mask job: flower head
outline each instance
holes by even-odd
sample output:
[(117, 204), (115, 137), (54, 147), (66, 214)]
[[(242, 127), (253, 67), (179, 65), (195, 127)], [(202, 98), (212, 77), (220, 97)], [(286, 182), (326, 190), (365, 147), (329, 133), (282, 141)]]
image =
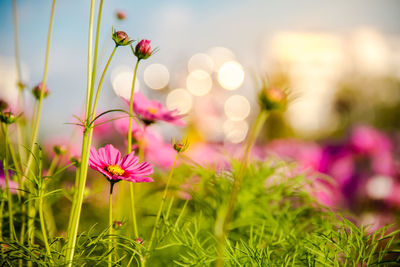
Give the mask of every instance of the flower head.
[(259, 101), (261, 108), (267, 110), (267, 111), (276, 110), (284, 110), (286, 107), (287, 101), (287, 97), (286, 93), (279, 89), (275, 88), (265, 88), (260, 92), (259, 97)]
[[(184, 116), (177, 114), (179, 110), (169, 110), (165, 108), (162, 104), (157, 101), (147, 99), (143, 94), (139, 93), (134, 93), (133, 104), (133, 110), (146, 125), (152, 124), (156, 121), (163, 121), (171, 123), (182, 127), (185, 123), (180, 119)], [(128, 105), (130, 100), (124, 99)]]
[[(32, 90), (32, 93), (37, 100), (41, 99), (40, 98), (41, 92), (43, 89), (42, 90), (43, 85), (42, 87), (42, 82), (39, 83), (39, 84), (35, 86)], [(43, 98), (47, 97), (49, 93), (49, 89), (46, 84), (44, 89), (43, 96)]]
[(7, 124), (11, 124), (15, 123), (18, 118), (18, 116), (15, 116), (12, 112), (8, 111), (6, 112), (0, 112), (0, 121), (3, 123)]
[(189, 147), (189, 143), (187, 139), (185, 140), (178, 141), (172, 140), (173, 147), (178, 153), (180, 152), (184, 152)]
[(134, 152), (131, 153), (122, 158), (120, 152), (110, 144), (96, 151), (93, 147), (90, 152), (89, 166), (93, 169), (98, 171), (104, 175), (111, 182), (117, 182), (123, 180), (134, 182), (151, 182), (154, 180), (147, 176), (153, 173), (152, 165), (146, 162), (139, 163), (138, 157), (134, 156)]
[(154, 52), (155, 51), (151, 49), (150, 40), (144, 39), (140, 40), (133, 51), (135, 55), (139, 60), (142, 59), (146, 59), (150, 57)]
[(130, 39), (127, 33), (123, 31), (116, 31), (114, 30), (112, 35), (112, 39), (113, 39), (117, 47), (118, 46), (126, 46), (131, 44), (134, 40), (130, 40)]

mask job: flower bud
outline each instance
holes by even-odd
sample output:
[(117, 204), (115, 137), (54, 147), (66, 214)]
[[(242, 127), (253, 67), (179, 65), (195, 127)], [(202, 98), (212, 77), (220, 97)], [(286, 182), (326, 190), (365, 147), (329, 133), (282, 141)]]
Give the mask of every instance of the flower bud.
[(124, 224), (120, 221), (113, 221), (113, 227), (114, 229), (118, 229), (122, 227), (123, 225)]
[(75, 167), (79, 168), (81, 164), (81, 158), (76, 156), (72, 156), (74, 157), (70, 157), (70, 161)]
[(123, 31), (116, 31), (114, 30), (112, 37), (117, 47), (118, 46), (125, 46), (130, 44), (134, 41), (132, 39), (131, 41), (127, 33)]
[(125, 20), (126, 18), (126, 14), (125, 12), (120, 10), (121, 11), (117, 11), (115, 14), (116, 18), (119, 20)]
[(143, 244), (143, 240), (141, 238), (137, 238), (136, 237), (135, 242), (139, 244)]
[(26, 84), (20, 81), (17, 83), (18, 88), (21, 90), (21, 91), (26, 88)]
[(1, 112), (0, 115), (0, 121), (3, 123), (7, 124), (11, 124), (15, 123), (18, 117), (17, 117), (11, 112)]
[(276, 110), (285, 110), (287, 102), (287, 97), (286, 93), (279, 89), (275, 88), (265, 88), (260, 92), (259, 97), (259, 101), (261, 108), (267, 110), (267, 111)]
[[(42, 89), (42, 83), (40, 83), (32, 89), (32, 93), (37, 100), (41, 99), (40, 98), (41, 93)], [(47, 97), (49, 93), (49, 89), (46, 84), (44, 89), (43, 98)]]
[(152, 55), (153, 51), (152, 51), (150, 43), (151, 41), (146, 39), (142, 39), (136, 46), (134, 52), (135, 56), (139, 59), (146, 59), (150, 57)]
[(173, 147), (178, 153), (183, 152), (186, 150), (187, 150), (188, 146), (189, 146), (189, 142), (187, 140), (181, 141), (177, 141), (176, 143), (173, 139)]
[(8, 104), (5, 100), (1, 99), (0, 99), (0, 112), (4, 111), (5, 110), (10, 106)]
[(55, 145), (54, 147), (53, 145), (53, 150), (55, 154), (59, 156), (64, 155), (67, 151), (66, 146), (64, 145)]

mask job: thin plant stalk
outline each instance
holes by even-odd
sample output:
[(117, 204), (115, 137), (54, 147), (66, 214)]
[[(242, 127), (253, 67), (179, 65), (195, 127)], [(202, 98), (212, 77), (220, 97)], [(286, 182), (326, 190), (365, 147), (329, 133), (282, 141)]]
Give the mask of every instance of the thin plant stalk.
[[(50, 257), (50, 262), (53, 262), (50, 247), (48, 241), (48, 237), (44, 220), (43, 201), (43, 194), (44, 188), (43, 188), (42, 188), (39, 193), (40, 194), (39, 199), (39, 205), (38, 210), (39, 214), (40, 222), (43, 238), (44, 244), (45, 242), (46, 254), (47, 252), (49, 259)], [(42, 186), (44, 187), (44, 185)], [(42, 182), (43, 184), (43, 181)]]
[(238, 196), (241, 186), (246, 168), (247, 168), (249, 156), (252, 148), (268, 116), (268, 112), (265, 110), (261, 110), (257, 117), (255, 122), (251, 130), (245, 146), (245, 150), (241, 161), (238, 173), (235, 177), (232, 190), (230, 196), (229, 202), (225, 212), (217, 220), (215, 228), (215, 232), (217, 239), (217, 256), (218, 256), (216, 264), (217, 267), (221, 267), (224, 265), (223, 260), (223, 254), (226, 246), (225, 237), (227, 233), (229, 224), (232, 219)]
[[(85, 128), (83, 136), (82, 147), (82, 155), (81, 153), (82, 161), (81, 166), (76, 171), (80, 173), (76, 177), (77, 179), (75, 188), (75, 192), (69, 221), (68, 232), (68, 237), (65, 255), (66, 262), (68, 267), (72, 266), (77, 235), (78, 229), (78, 225), (81, 207), (83, 200), (83, 193), (85, 185), (86, 180), (86, 176), (87, 171), (82, 163), (84, 162), (88, 163), (88, 142), (89, 134), (88, 129)], [(92, 47), (93, 25), (95, 4), (95, 0), (91, 0), (89, 24), (88, 43), (88, 51), (87, 74), (86, 114), (86, 120), (89, 122), (91, 114), (90, 105), (90, 101), (92, 92), (91, 88), (92, 72), (92, 53), (93, 45)], [(81, 174), (85, 175), (83, 178)]]
[(7, 123), (5, 127), (5, 133), (4, 131), (6, 145), (5, 146), (5, 160), (3, 160), (3, 164), (5, 179), (5, 189), (7, 196), (8, 205), (9, 219), (10, 236), (11, 240), (16, 239), (16, 235), (15, 231), (13, 213), (13, 202), (12, 197), (9, 186), (9, 178), (10, 180), (9, 173), (9, 169), (8, 165), (9, 157), (8, 145), (9, 141), (8, 132), (9, 125)]
[[(46, 88), (47, 75), (50, 46), (51, 35), (55, 8), (56, 0), (53, 0), (50, 19), (48, 33), (46, 49), (45, 62), (43, 77), (42, 82), (42, 88), (39, 99), (36, 115), (36, 120), (34, 117), (35, 123), (33, 129), (31, 142), (31, 146), (30, 153), (28, 159), (27, 166), (24, 173), (24, 177), (27, 177), (32, 167), (34, 157), (35, 149), (35, 144), (37, 140), (38, 134), (39, 124), (45, 88)], [(34, 209), (35, 209), (34, 205), (28, 203), (28, 235), (30, 239), (30, 242), (33, 242), (34, 215), (35, 213)]]
[(178, 152), (177, 152), (173, 165), (168, 177), (166, 185), (164, 190), (159, 209), (158, 210), (156, 219), (151, 236), (148, 247), (148, 251), (151, 251), (153, 245), (154, 239), (158, 230), (160, 222), (161, 215), (166, 199), (171, 179), (172, 178), (176, 163), (180, 153)]
[[(132, 149), (132, 128), (133, 106), (133, 100), (137, 71), (140, 60), (141, 59), (138, 59), (135, 66), (133, 76), (131, 90), (129, 109), (129, 113), (128, 134), (128, 149), (127, 147), (128, 154), (131, 153)], [(134, 234), (135, 238), (139, 237), (137, 224), (135, 206), (135, 200), (134, 185), (133, 183), (129, 183), (130, 195), (131, 207), (133, 226)]]
[[(14, 35), (14, 52), (16, 68), (17, 78), (17, 82), (19, 89), (19, 96), (18, 94), (19, 102), (19, 107), (22, 108), (24, 107), (23, 91), (22, 76), (20, 56), (19, 43), (18, 19), (17, 4), (17, 0), (12, 0), (13, 13)], [(19, 143), (18, 149), (21, 162), (25, 162), (24, 151), (22, 145), (24, 140), (23, 135), (25, 129), (23, 120), (18, 120), (17, 122), (18, 128), (17, 126), (17, 131), (18, 145)]]
[(95, 100), (93, 106), (93, 111), (89, 113), (89, 115), (87, 119), (83, 136), (82, 149), (81, 164), (79, 170), (79, 176), (77, 190), (74, 196), (73, 205), (71, 210), (70, 225), (68, 229), (68, 237), (67, 254), (66, 252), (68, 266), (72, 266), (72, 262), (73, 258), (77, 235), (79, 223), (80, 216), (83, 200), (84, 191), (85, 187), (88, 168), (89, 154), (90, 150), (90, 146), (92, 139), (93, 129), (93, 125), (92, 121), (95, 115), (98, 101), (99, 94), (107, 71), (110, 63), (115, 53), (117, 45), (113, 50), (105, 67), (99, 82), (98, 88), (96, 94)]
[(110, 182), (110, 186), (109, 203), (109, 237), (108, 246), (110, 251), (108, 257), (108, 267), (111, 267), (112, 265), (112, 260), (113, 252), (112, 254), (113, 245), (113, 241), (112, 237), (113, 233), (113, 223), (112, 208), (112, 204), (113, 198), (112, 196), (114, 183), (112, 182)]
[(98, 51), (99, 41), (100, 29), (102, 12), (103, 4), (103, 0), (100, 0), (99, 10), (98, 13), (96, 30), (95, 41), (93, 57), (93, 64), (91, 78), (90, 88), (90, 92), (87, 109), (87, 115), (88, 113), (89, 115), (92, 108), (93, 88), (94, 89), (96, 73), (97, 65)]

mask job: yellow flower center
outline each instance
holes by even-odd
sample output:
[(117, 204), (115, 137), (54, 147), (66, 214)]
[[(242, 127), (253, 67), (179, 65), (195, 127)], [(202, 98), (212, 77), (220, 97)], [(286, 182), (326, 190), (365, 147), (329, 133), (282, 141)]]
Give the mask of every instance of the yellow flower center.
[(158, 109), (154, 107), (151, 107), (146, 110), (152, 114), (156, 114), (158, 111)]
[(106, 170), (110, 173), (114, 175), (116, 175), (120, 176), (124, 174), (125, 172), (120, 166), (112, 164), (113, 165), (108, 165), (106, 168)]

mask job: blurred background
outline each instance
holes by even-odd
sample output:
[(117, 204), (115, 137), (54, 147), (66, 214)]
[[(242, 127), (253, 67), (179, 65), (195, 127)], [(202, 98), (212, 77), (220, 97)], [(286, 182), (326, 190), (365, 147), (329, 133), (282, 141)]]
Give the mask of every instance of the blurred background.
[[(154, 126), (166, 140), (190, 132), (192, 143), (229, 147), (243, 142), (258, 111), (256, 94), (260, 89), (260, 80), (266, 78), (271, 86), (288, 90), (293, 97), (285, 114), (272, 114), (261, 137), (260, 152), (256, 156), (263, 159), (271, 154), (289, 161), (295, 161), (305, 170), (330, 175), (338, 186), (322, 197), (327, 205), (346, 207), (356, 213), (369, 225), (395, 220), (400, 206), (399, 143), (400, 105), (400, 2), (395, 0), (375, 1), (260, 1), (155, 1), (118, 1), (104, 2), (100, 44), (100, 73), (114, 45), (111, 36), (112, 28), (125, 31), (134, 39), (149, 38), (153, 47), (158, 47), (160, 51), (139, 66), (137, 89), (150, 98), (164, 103), (170, 109), (177, 108), (185, 117), (189, 127), (183, 129), (162, 124)], [(80, 116), (86, 92), (87, 37), (89, 16), (89, 1), (57, 1), (56, 5), (47, 84), (51, 92), (45, 101), (41, 132), (42, 136), (68, 137), (76, 127), (66, 124), (73, 121), (73, 114)], [(42, 80), (45, 48), (51, 1), (18, 0), (19, 32), (23, 79), (29, 90)], [(129, 95), (135, 59), (129, 48), (120, 47), (112, 61), (100, 99), (100, 111), (125, 106), (120, 97)], [(0, 1), (0, 36), (0, 94), (13, 104), (17, 95), (13, 42), (13, 25), (11, 1)], [(28, 90), (25, 94), (28, 111), (34, 100)], [(196, 156), (210, 150), (198, 150)]]

